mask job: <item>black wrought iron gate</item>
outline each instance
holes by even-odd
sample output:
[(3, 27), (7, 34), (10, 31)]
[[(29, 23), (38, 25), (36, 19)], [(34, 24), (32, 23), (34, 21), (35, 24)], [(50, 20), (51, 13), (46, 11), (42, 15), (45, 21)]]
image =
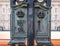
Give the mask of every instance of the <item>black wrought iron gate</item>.
[[(21, 0), (10, 0), (10, 5), (12, 9), (12, 12), (11, 13), (12, 16), (11, 17), (12, 20), (11, 20), (12, 23), (11, 24), (11, 40), (10, 41), (11, 46), (15, 46), (15, 44), (19, 44), (18, 46), (20, 46), (20, 44), (24, 44), (25, 41), (24, 41), (26, 37), (28, 42), (28, 46), (34, 46), (34, 40), (36, 38), (37, 44), (49, 44), (50, 46), (52, 46), (50, 41), (50, 29), (49, 29), (48, 24), (49, 24), (50, 27), (50, 18), (49, 18), (50, 16), (49, 17), (50, 13), (52, 12), (50, 11), (51, 10), (50, 7), (51, 7), (51, 0), (43, 0), (42, 2), (38, 2), (38, 0), (23, 0), (22, 2)], [(20, 32), (22, 35), (23, 33), (21, 33), (22, 32), (26, 33), (25, 35), (23, 35), (20, 37)], [(26, 24), (27, 26), (24, 26), (24, 24), (23, 24), (25, 22), (24, 19), (26, 19)], [(23, 19), (24, 16), (24, 13), (23, 12), (25, 11), (25, 16), (26, 18)], [(25, 27), (26, 27), (27, 30), (26, 30), (26, 32), (25, 32), (25, 30), (22, 30), (25, 29)], [(20, 5), (16, 5), (16, 2)], [(23, 27), (21, 30), (20, 26)], [(18, 31), (16, 28), (19, 27)], [(46, 5), (44, 6), (44, 3), (46, 3)], [(42, 22), (40, 27), (40, 22)], [(16, 15), (17, 12), (19, 13)], [(18, 22), (18, 24), (15, 23)], [(42, 29), (42, 26), (44, 29)], [(22, 24), (23, 26), (21, 26)], [(47, 30), (46, 28), (48, 28)], [(46, 19), (47, 16), (47, 19)], [(45, 26), (44, 26), (45, 23)], [(19, 26), (16, 26), (19, 25)], [(36, 45), (39, 46), (39, 45)], [(38, 13), (36, 14), (36, 13)], [(18, 17), (17, 16), (18, 15)], [(13, 21), (15, 21), (13, 22)], [(36, 26), (36, 25), (38, 25)], [(47, 26), (45, 27), (45, 26)], [(40, 29), (41, 28), (41, 30)], [(19, 34), (17, 35), (17, 34)], [(26, 35), (27, 34), (27, 36)], [(19, 41), (19, 40), (21, 40)], [(41, 41), (43, 41), (41, 42)], [(21, 14), (21, 15), (20, 15)], [(23, 26), (24, 26), (24, 27)], [(44, 29), (45, 29), (45, 30)], [(37, 30), (38, 30), (38, 31)], [(41, 31), (42, 30), (42, 31)], [(44, 30), (44, 31), (43, 30)], [(47, 32), (46, 32), (47, 31)], [(26, 32), (27, 32), (27, 33)], [(24, 46), (24, 45), (23, 45)], [(47, 46), (48, 46), (48, 45)]]

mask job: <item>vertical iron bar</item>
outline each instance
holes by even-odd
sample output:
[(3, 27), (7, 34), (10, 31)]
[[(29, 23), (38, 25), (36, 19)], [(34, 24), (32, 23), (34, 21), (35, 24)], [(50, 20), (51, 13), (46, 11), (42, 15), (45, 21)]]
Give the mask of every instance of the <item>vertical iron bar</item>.
[[(14, 30), (14, 27), (13, 27), (14, 23), (12, 22), (12, 18), (14, 18), (13, 20), (15, 20), (14, 15), (15, 14), (13, 9), (12, 9), (12, 6), (16, 5), (15, 0), (10, 0), (11, 15), (10, 15), (10, 30), (11, 30), (10, 36), (12, 37), (14, 33), (14, 31), (12, 32), (12, 30)], [(13, 39), (13, 38), (10, 38)], [(13, 34), (12, 33), (13, 33)]]
[(46, 6), (49, 7), (51, 6), (51, 0), (43, 0), (46, 2)]
[(47, 7), (50, 7), (51, 5), (51, 0), (47, 0), (46, 4), (47, 2)]
[(28, 0), (28, 9), (27, 7), (28, 13), (27, 12), (28, 15), (28, 19), (27, 17), (28, 21), (28, 29), (27, 34), (28, 42), (28, 46), (34, 46), (34, 0)]
[(15, 4), (16, 6), (15, 0), (10, 0), (10, 7), (14, 6)]

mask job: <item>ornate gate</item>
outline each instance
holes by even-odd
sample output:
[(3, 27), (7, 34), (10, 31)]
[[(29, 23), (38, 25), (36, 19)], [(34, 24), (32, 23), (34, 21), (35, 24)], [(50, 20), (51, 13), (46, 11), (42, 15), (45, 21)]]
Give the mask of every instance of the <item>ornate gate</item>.
[(52, 46), (51, 41), (50, 33), (51, 33), (50, 29), (50, 25), (51, 13), (51, 7), (50, 9), (51, 5), (51, 0), (47, 1), (49, 0), (44, 0), (41, 2), (38, 1), (40, 0), (11, 0), (10, 4), (11, 6), (11, 22), (10, 20), (11, 24), (10, 22), (11, 27), (10, 25), (11, 29), (11, 32), (10, 30), (11, 34), (11, 38), (10, 43), (11, 46), (15, 46), (15, 44), (19, 44), (17, 45), (20, 46), (21, 45), (22, 46), (22, 45), (25, 46), (26, 38), (28, 42), (28, 46), (34, 46), (34, 38), (36, 40), (37, 44), (37, 46), (43, 45), (44, 46), (44, 45), (48, 46)]

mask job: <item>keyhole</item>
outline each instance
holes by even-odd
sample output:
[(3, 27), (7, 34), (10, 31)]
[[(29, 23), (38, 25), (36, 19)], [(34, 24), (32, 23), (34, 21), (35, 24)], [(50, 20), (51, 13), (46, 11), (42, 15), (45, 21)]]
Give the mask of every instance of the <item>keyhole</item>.
[(42, 31), (40, 29), (40, 21), (38, 21), (38, 31)]

